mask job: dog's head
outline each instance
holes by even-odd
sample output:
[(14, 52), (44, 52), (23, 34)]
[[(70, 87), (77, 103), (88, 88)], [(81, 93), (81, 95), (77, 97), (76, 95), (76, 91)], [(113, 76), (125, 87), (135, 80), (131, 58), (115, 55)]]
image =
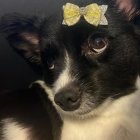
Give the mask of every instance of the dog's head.
[(1, 29), (8, 34), (7, 38), (11, 45), (29, 61), (27, 62), (33, 63), (37, 66), (39, 66), (43, 73), (43, 79), (46, 85), (52, 92), (48, 95), (60, 113), (67, 115), (78, 116), (83, 116), (96, 109), (108, 101), (116, 99), (131, 93), (136, 88), (135, 84), (139, 71), (139, 47), (140, 47), (138, 35), (135, 33), (133, 25), (128, 19), (134, 14), (134, 5), (129, 4), (129, 10), (126, 6), (125, 2), (121, 0), (116, 2), (108, 0), (94, 0), (83, 3), (79, 2), (75, 3), (84, 8), (87, 4), (96, 3), (99, 5), (109, 5), (105, 14), (109, 25), (103, 25), (95, 26), (88, 23), (85, 19), (82, 18), (73, 26), (62, 25), (63, 17), (63, 12), (60, 8), (60, 14), (59, 12), (53, 17), (45, 19), (39, 19), (36, 17), (26, 17), (17, 15), (11, 16), (12, 15), (4, 16), (1, 20)]

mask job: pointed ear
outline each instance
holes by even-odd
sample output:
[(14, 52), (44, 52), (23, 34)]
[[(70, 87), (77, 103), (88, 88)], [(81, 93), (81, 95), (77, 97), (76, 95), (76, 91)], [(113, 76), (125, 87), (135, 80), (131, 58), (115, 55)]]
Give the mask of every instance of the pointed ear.
[(13, 15), (6, 15), (1, 18), (0, 23), (0, 30), (5, 33), (7, 39), (10, 45), (24, 57), (27, 61), (36, 65), (40, 65), (41, 63), (40, 52), (40, 48), (39, 44), (41, 37), (40, 31), (41, 21), (36, 18), (38, 17), (29, 17), (16, 14), (11, 14)]
[(136, 18), (134, 17), (140, 15), (140, 5), (139, 0), (114, 0), (118, 6), (120, 10), (124, 12), (127, 16), (129, 20), (134, 19), (132, 18)]

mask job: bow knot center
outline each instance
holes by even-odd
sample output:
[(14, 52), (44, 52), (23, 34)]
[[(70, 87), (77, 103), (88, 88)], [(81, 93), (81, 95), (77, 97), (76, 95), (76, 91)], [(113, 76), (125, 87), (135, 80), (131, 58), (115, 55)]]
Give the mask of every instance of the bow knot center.
[(80, 10), (80, 15), (86, 15), (87, 11), (85, 7), (81, 7)]

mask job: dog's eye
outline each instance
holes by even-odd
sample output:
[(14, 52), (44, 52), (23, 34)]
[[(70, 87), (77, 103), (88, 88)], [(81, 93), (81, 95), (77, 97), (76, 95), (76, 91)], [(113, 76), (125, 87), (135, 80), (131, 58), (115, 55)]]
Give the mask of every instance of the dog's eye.
[(47, 63), (49, 69), (52, 70), (55, 68), (54, 61), (52, 60), (48, 60)]
[(47, 46), (43, 52), (42, 53), (42, 59), (44, 63), (47, 67), (49, 70), (54, 70), (55, 69), (55, 65), (56, 53), (54, 50), (53, 48), (52, 50), (52, 47)]
[(98, 54), (102, 53), (108, 46), (108, 39), (104, 37), (98, 36), (91, 36), (90, 38), (89, 36), (88, 43), (88, 52), (89, 54), (93, 53)]

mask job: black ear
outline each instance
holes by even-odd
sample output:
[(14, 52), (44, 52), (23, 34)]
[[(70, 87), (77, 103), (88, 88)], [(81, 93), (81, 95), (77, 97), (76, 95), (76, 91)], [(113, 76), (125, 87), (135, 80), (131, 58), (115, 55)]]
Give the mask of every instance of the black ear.
[(138, 38), (140, 38), (140, 0), (114, 0), (116, 4), (120, 11), (124, 13), (127, 17), (129, 22), (132, 23), (133, 26), (136, 34), (138, 35)]
[(140, 0), (114, 0), (118, 6), (120, 10), (124, 12), (127, 16), (129, 20), (131, 20), (135, 18), (136, 16), (140, 16)]
[(7, 39), (10, 45), (23, 56), (26, 60), (34, 65), (38, 66), (41, 64), (40, 49), (39, 42), (40, 44), (41, 35), (40, 30), (41, 24), (42, 22), (36, 17), (30, 17), (17, 14), (13, 14), (11, 15), (6, 15), (1, 18), (0, 23), (0, 30), (5, 33)]

